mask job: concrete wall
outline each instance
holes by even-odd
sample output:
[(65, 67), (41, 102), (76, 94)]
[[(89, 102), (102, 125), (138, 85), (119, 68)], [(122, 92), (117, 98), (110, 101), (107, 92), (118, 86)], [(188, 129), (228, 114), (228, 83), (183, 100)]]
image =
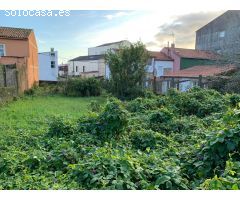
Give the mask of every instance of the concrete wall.
[[(40, 53), (38, 54), (39, 60), (39, 80), (42, 81), (57, 81), (58, 79), (58, 52), (56, 51), (54, 51), (54, 55), (51, 55), (51, 52), (46, 52)], [(55, 61), (55, 66), (53, 69), (51, 66), (51, 61)]]
[(240, 11), (238, 10), (234, 10), (232, 11), (228, 11), (200, 29), (196, 32), (196, 43), (195, 45), (197, 50), (209, 50), (214, 51), (218, 53), (225, 53), (229, 54), (234, 53), (239, 53), (240, 51)]

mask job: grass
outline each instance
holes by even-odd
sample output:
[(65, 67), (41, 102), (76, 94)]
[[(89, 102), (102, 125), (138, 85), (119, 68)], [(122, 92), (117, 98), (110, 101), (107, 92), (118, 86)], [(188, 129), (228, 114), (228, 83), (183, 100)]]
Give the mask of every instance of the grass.
[(24, 129), (24, 131), (31, 131), (33, 135), (34, 133), (38, 134), (46, 131), (49, 119), (55, 115), (68, 115), (73, 118), (77, 118), (87, 113), (89, 109), (88, 104), (89, 106), (90, 101), (95, 100), (102, 104), (106, 99), (102, 97), (67, 97), (55, 95), (56, 96), (40, 96), (32, 97), (28, 96), (21, 99), (17, 101), (12, 102), (5, 106), (0, 108), (0, 137), (4, 136), (9, 132), (14, 133), (12, 132), (19, 133)]

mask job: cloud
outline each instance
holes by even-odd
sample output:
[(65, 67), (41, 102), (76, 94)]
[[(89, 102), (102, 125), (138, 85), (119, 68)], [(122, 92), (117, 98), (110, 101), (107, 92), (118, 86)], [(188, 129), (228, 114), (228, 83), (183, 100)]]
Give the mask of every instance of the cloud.
[(116, 13), (103, 16), (109, 20), (113, 20), (112, 19), (124, 16), (129, 15), (129, 13), (125, 12), (118, 12)]
[(148, 47), (153, 48), (155, 43), (155, 45), (159, 45), (162, 47), (166, 46), (168, 42), (172, 43), (173, 42), (175, 43), (177, 47), (188, 48), (194, 48), (195, 40), (195, 33), (198, 29), (206, 24), (222, 13), (221, 11), (217, 11), (213, 12), (209, 12), (205, 13), (205, 12), (194, 13), (183, 15), (178, 16), (173, 19), (170, 23), (166, 23), (162, 25), (159, 27), (160, 31), (155, 35), (154, 41), (152, 41), (148, 44), (147, 45)]

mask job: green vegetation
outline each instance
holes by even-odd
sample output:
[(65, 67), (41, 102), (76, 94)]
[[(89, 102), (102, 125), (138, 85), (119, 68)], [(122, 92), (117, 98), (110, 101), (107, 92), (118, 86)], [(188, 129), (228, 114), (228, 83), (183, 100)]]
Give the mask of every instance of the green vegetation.
[(158, 96), (148, 93), (145, 97), (123, 102), (114, 98), (109, 98), (106, 103), (104, 97), (79, 98), (56, 96), (29, 96), (9, 104), (5, 107), (0, 108), (0, 189), (177, 189), (239, 189), (240, 183), (240, 104), (238, 95), (223, 95), (213, 90), (194, 88), (188, 92), (182, 93), (173, 90), (164, 96)]
[(117, 97), (121, 99), (131, 99), (143, 94), (144, 90), (143, 85), (143, 81), (145, 77), (145, 70), (147, 62), (149, 56), (144, 45), (140, 42), (135, 43), (128, 46), (124, 46), (116, 52), (110, 51), (106, 54), (105, 58), (109, 66), (111, 73), (110, 81), (108, 87), (111, 93)]

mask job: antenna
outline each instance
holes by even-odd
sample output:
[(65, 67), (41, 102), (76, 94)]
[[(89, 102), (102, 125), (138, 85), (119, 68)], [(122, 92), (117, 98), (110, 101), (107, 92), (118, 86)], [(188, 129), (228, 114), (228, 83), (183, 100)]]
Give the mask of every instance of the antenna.
[(173, 31), (171, 35), (172, 35), (172, 43), (175, 44), (175, 35)]

